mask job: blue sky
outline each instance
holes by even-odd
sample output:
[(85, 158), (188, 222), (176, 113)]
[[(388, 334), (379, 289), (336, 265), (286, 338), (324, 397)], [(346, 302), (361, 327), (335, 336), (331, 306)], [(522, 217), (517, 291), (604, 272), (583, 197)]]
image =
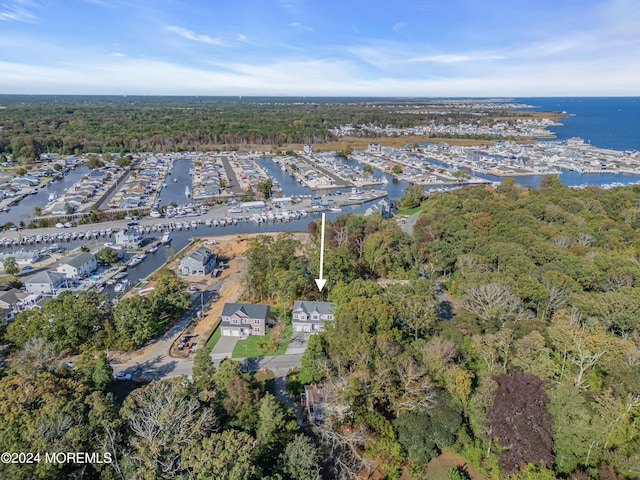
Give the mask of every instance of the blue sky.
[(4, 0), (0, 0), (0, 93), (215, 95), (497, 96), (525, 96), (640, 95), (640, 1), (636, 0), (367, 0)]

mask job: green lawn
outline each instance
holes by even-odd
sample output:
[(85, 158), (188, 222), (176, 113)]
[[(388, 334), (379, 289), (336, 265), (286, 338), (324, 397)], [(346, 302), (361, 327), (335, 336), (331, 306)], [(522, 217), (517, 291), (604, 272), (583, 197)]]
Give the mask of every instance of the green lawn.
[[(245, 340), (240, 340), (237, 342), (232, 354), (232, 358), (246, 358), (251, 358), (265, 356), (279, 356), (285, 354), (292, 332), (292, 327), (289, 323), (285, 328), (283, 341), (279, 349), (274, 352), (266, 352), (259, 349), (256, 343), (263, 337), (256, 335), (251, 335)], [(270, 333), (268, 333), (267, 338), (269, 337)]]
[(395, 212), (397, 216), (398, 215), (405, 215), (409, 216), (421, 210), (423, 208), (420, 206), (414, 208), (406, 210), (398, 210)]
[(210, 350), (214, 347), (220, 338), (221, 336), (221, 329), (218, 325), (206, 343), (206, 347)]

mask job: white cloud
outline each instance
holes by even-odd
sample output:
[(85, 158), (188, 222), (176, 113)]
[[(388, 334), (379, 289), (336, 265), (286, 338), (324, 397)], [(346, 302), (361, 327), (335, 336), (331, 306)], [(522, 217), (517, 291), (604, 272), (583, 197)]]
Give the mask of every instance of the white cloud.
[(111, 56), (116, 57), (126, 57), (126, 55), (120, 52), (113, 52), (111, 55)]
[(398, 34), (402, 33), (405, 31), (408, 24), (407, 22), (402, 21), (397, 23), (392, 27), (392, 29), (393, 31)]
[(308, 32), (313, 31), (313, 28), (309, 26), (302, 24), (298, 22), (292, 22), (287, 25), (299, 31), (304, 31)]
[(17, 21), (33, 23), (38, 19), (32, 10), (39, 6), (31, 0), (15, 0), (10, 2), (0, 4), (0, 21)]
[(194, 41), (214, 45), (224, 45), (224, 41), (220, 38), (214, 38), (207, 35), (199, 34), (187, 29), (181, 27), (175, 26), (168, 26), (164, 28), (167, 29), (166, 30), (177, 34), (182, 37)]

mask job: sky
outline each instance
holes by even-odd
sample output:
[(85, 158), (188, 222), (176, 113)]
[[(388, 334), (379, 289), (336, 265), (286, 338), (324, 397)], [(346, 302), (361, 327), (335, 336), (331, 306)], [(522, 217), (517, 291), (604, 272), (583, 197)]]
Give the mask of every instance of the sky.
[(640, 96), (640, 0), (271, 0), (0, 0), (0, 94), (214, 95), (489, 97), (574, 96)]

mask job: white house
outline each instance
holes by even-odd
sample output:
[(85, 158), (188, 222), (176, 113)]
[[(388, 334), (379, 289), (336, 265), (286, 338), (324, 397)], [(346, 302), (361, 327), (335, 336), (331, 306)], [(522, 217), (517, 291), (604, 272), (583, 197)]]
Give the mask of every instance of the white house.
[(60, 290), (64, 288), (66, 284), (66, 279), (64, 273), (44, 271), (27, 278), (24, 282), (26, 290), (30, 293), (56, 296)]
[(67, 279), (87, 277), (97, 269), (97, 260), (94, 254), (87, 252), (81, 252), (61, 259), (56, 269), (56, 272), (63, 273)]
[(13, 257), (18, 265), (30, 265), (40, 260), (41, 256), (40, 252), (36, 251), (26, 251), (22, 250), (17, 252), (4, 253), (0, 254), (0, 261), (4, 262), (5, 259), (9, 257)]
[(116, 244), (124, 247), (133, 248), (137, 248), (142, 241), (142, 237), (134, 230), (124, 229), (115, 233), (115, 240)]
[(293, 305), (292, 318), (292, 326), (294, 331), (301, 332), (315, 333), (324, 330), (324, 321), (332, 321), (334, 317), (335, 304), (331, 302), (307, 301), (296, 300)]

